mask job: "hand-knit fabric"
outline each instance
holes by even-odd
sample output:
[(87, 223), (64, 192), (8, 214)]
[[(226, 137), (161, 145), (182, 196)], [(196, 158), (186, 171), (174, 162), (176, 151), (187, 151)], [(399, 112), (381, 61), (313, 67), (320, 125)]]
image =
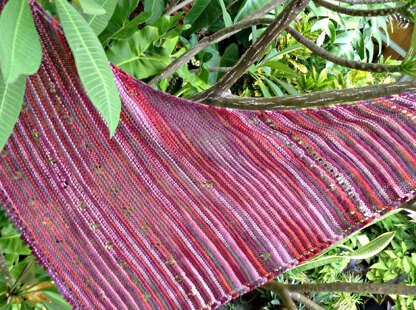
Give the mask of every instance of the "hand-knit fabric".
[(33, 12), (43, 45), (43, 63), (38, 73), (29, 78), (23, 110), (13, 133), (0, 157), (0, 200), (42, 264), (56, 282), (59, 290), (76, 309), (206, 309), (215, 308), (311, 258), (326, 248), (415, 196), (416, 180), (416, 95), (409, 93), (347, 105), (313, 109), (274, 111), (241, 111), (207, 106), (177, 98), (157, 91), (114, 67), (114, 76), (123, 102), (121, 121), (114, 137), (110, 140), (106, 125), (87, 97), (79, 80), (71, 53), (58, 24), (35, 5)]

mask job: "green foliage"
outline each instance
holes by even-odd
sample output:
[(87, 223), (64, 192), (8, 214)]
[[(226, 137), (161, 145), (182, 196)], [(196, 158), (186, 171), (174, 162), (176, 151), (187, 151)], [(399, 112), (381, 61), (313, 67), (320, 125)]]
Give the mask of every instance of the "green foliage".
[(181, 15), (177, 15), (173, 17), (163, 16), (156, 21), (133, 33), (131, 37), (127, 39), (119, 41), (113, 44), (107, 52), (108, 59), (113, 63), (134, 76), (143, 79), (154, 75), (158, 73), (171, 63), (172, 59), (175, 57), (174, 52), (181, 32), (184, 26), (175, 26)]
[(118, 91), (114, 82), (112, 73), (108, 64), (108, 60), (98, 39), (83, 17), (78, 13), (76, 9), (65, 0), (56, 0), (56, 6), (65, 35), (73, 53), (77, 66), (78, 73), (85, 89), (92, 102), (107, 122), (110, 132), (110, 136), (114, 134), (119, 121), (121, 109), (121, 102)]
[[(98, 6), (104, 10), (104, 14), (96, 14), (86, 15), (85, 18), (89, 24), (90, 26), (94, 31), (96, 35), (99, 35), (106, 27), (110, 19), (113, 14), (117, 4), (117, 0), (95, 0)], [(84, 12), (88, 14), (88, 13), (84, 11)]]
[(79, 0), (82, 10), (85, 14), (92, 15), (104, 15), (106, 12), (106, 10), (94, 0)]
[(37, 71), (40, 65), (42, 56), (38, 33), (37, 33), (27, 0), (16, 0), (7, 2), (0, 17), (0, 59), (3, 78), (6, 84), (14, 83), (21, 76), (25, 76), (33, 74)]
[[(209, 26), (215, 22), (221, 15), (223, 11), (220, 4), (219, 0), (196, 0), (192, 8), (186, 16), (184, 20), (185, 23), (191, 25), (190, 30), (189, 28), (188, 33), (193, 33), (201, 29)], [(228, 1), (224, 4), (227, 5)]]
[(24, 76), (19, 77), (14, 83), (10, 84), (6, 84), (3, 78), (1, 73), (0, 75), (0, 150), (2, 150), (8, 139), (17, 120), (20, 113), (24, 95), (26, 83), (26, 77)]
[(163, 13), (165, 9), (167, 4), (167, 0), (144, 0), (144, 11), (153, 13), (152, 17), (150, 19), (151, 22), (153, 22), (157, 20)]
[(72, 308), (57, 291), (45, 270), (35, 261), (34, 257), (30, 255), (31, 251), (21, 240), (20, 235), (6, 217), (4, 211), (0, 211), (0, 305), (0, 309), (39, 309), (68, 310)]

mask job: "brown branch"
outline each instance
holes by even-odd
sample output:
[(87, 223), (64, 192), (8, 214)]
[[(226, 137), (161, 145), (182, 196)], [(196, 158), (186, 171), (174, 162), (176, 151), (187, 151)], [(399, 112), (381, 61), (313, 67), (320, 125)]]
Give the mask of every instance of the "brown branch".
[(266, 289), (274, 292), (279, 295), (285, 307), (286, 308), (290, 310), (295, 310), (297, 309), (291, 297), (286, 285), (276, 282), (269, 282), (265, 284), (262, 287)]
[(343, 14), (351, 16), (362, 16), (366, 17), (387, 16), (396, 14), (401, 13), (406, 15), (406, 5), (391, 8), (373, 9), (352, 9), (340, 6), (332, 3), (325, 0), (313, 0), (316, 5), (324, 7), (332, 11)]
[[(169, 76), (179, 69), (183, 65), (187, 63), (190, 59), (196, 55), (201, 51), (207, 47), (211, 45), (219, 42), (246, 28), (254, 26), (262, 23), (262, 20), (257, 18), (265, 14), (285, 1), (283, 0), (278, 0), (276, 1), (272, 1), (268, 4), (262, 7), (258, 10), (249, 15), (239, 22), (229, 27), (223, 29), (215, 33), (210, 36), (203, 39), (190, 49), (187, 51), (180, 57), (175, 60), (157, 76), (152, 79), (148, 84), (155, 84), (159, 82), (164, 78)], [(264, 23), (269, 23), (270, 19), (263, 20)]]
[(279, 34), (285, 29), (308, 4), (310, 0), (292, 0), (266, 29), (258, 39), (243, 55), (238, 61), (215, 85), (195, 96), (191, 99), (203, 102), (216, 97), (221, 97), (247, 70), (260, 56)]
[(324, 308), (323, 308), (314, 302), (310, 299), (299, 293), (295, 292), (290, 292), (290, 297), (294, 300), (305, 305), (305, 307), (311, 310), (324, 310)]
[(367, 4), (372, 5), (388, 3), (397, 3), (400, 1), (394, 0), (338, 0), (338, 2), (341, 2), (354, 5)]
[(193, 2), (195, 0), (186, 0), (182, 1), (178, 4), (170, 8), (165, 14), (167, 15), (171, 15), (176, 12), (180, 10), (180, 9)]
[(276, 110), (287, 109), (314, 108), (328, 106), (343, 103), (347, 103), (366, 100), (405, 92), (416, 91), (416, 80), (411, 81), (400, 82), (362, 87), (358, 88), (323, 91), (315, 92), (298, 95), (294, 95), (279, 97), (257, 97), (253, 98), (249, 97), (240, 97), (231, 95), (210, 99), (204, 102), (206, 104), (223, 107), (248, 110)]
[(286, 31), (294, 37), (297, 41), (305, 46), (310, 50), (319, 56), (333, 63), (346, 67), (358, 70), (373, 72), (400, 72), (402, 66), (398, 65), (389, 65), (369, 63), (361, 62), (342, 58), (334, 55), (330, 53), (305, 37), (299, 32), (295, 29), (289, 26)]
[[(395, 295), (404, 295), (409, 296), (416, 295), (416, 286), (397, 284), (368, 283), (350, 283), (337, 282), (333, 283), (295, 284), (286, 284), (287, 289), (292, 292), (342, 292), (357, 293), (372, 294)], [(275, 282), (271, 282), (271, 287), (276, 286)]]

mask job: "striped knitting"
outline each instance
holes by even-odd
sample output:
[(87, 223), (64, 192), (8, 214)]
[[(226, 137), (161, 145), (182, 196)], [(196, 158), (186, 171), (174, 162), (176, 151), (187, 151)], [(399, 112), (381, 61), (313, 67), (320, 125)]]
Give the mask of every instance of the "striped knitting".
[(14, 131), (0, 158), (0, 199), (37, 257), (55, 281), (60, 291), (76, 309), (204, 309), (215, 308), (252, 289), (306, 260), (415, 196), (416, 180), (416, 95), (408, 93), (344, 106), (300, 110), (248, 112), (206, 106), (160, 93), (114, 67), (115, 78), (123, 103), (121, 123), (114, 137), (110, 141), (105, 124), (88, 99), (80, 83), (70, 51), (57, 23), (50, 20), (40, 8), (34, 6), (34, 16), (42, 40), (44, 56), (40, 71), (29, 79), (24, 108)]

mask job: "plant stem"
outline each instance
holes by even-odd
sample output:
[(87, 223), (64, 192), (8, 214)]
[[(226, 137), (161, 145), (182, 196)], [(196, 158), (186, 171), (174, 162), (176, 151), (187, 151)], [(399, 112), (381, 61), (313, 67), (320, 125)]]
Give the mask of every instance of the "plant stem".
[(310, 0), (292, 0), (265, 30), (255, 43), (253, 43), (250, 47), (230, 70), (214, 85), (210, 88), (196, 95), (191, 99), (203, 101), (213, 97), (221, 97), (223, 93), (229, 89), (247, 70), (263, 53), (269, 45), (296, 17), (308, 4)]
[(405, 92), (416, 91), (416, 80), (400, 82), (370, 86), (357, 88), (336, 90), (322, 91), (298, 95), (294, 95), (279, 97), (256, 98), (245, 97), (241, 97), (223, 94), (221, 97), (208, 99), (202, 102), (210, 105), (231, 108), (250, 110), (276, 110), (287, 109), (310, 108), (314, 108), (334, 105), (336, 104), (353, 102), (366, 100)]
[(324, 7), (332, 11), (343, 14), (351, 16), (362, 16), (366, 17), (387, 16), (392, 15), (400, 13), (405, 13), (406, 5), (399, 6), (391, 8), (373, 9), (352, 9), (340, 6), (332, 3), (325, 0), (313, 0), (316, 5)]
[(305, 37), (299, 32), (295, 29), (289, 26), (286, 31), (294, 37), (297, 41), (305, 46), (310, 50), (319, 56), (329, 61), (342, 66), (358, 70), (373, 72), (400, 72), (400, 65), (389, 65), (369, 63), (362, 62), (346, 59), (333, 55), (324, 49), (320, 47)]

